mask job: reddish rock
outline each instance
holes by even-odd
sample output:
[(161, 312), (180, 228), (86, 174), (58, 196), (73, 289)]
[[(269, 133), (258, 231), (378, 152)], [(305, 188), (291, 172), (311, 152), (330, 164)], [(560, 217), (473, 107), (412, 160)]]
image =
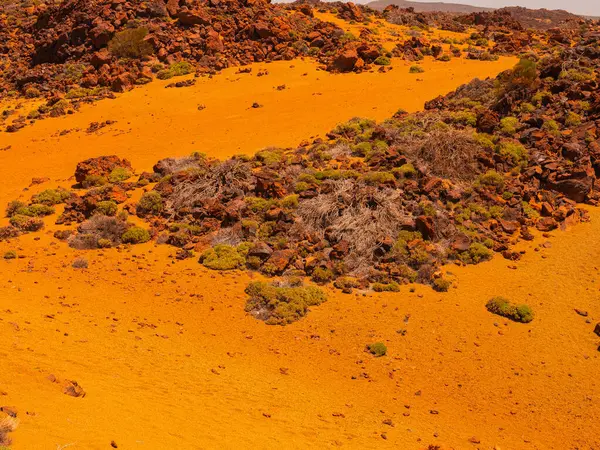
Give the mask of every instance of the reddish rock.
[(288, 266), (292, 257), (294, 256), (293, 250), (278, 250), (273, 252), (265, 264), (269, 267), (271, 273), (276, 274), (281, 274)]
[(418, 216), (416, 219), (416, 229), (420, 232), (424, 239), (428, 240), (432, 240), (437, 237), (437, 233), (435, 225), (432, 217), (428, 216)]
[(334, 70), (342, 72), (349, 72), (353, 70), (359, 58), (356, 50), (350, 49), (344, 51), (335, 58), (332, 65)]
[(99, 51), (94, 53), (91, 58), (90, 63), (97, 69), (104, 65), (104, 64), (108, 64), (111, 62), (112, 58), (111, 54), (105, 49)]
[(505, 233), (512, 234), (516, 232), (519, 228), (519, 223), (515, 221), (509, 221), (500, 219), (498, 222)]
[(66, 380), (66, 385), (64, 388), (63, 393), (70, 396), (83, 398), (86, 394), (82, 387), (75, 381), (72, 381), (68, 380), (67, 382)]
[(133, 170), (129, 161), (125, 159), (121, 159), (115, 155), (103, 156), (85, 160), (77, 164), (75, 175), (76, 181), (80, 183), (85, 180), (88, 175), (107, 176), (117, 167), (122, 167), (131, 170)]
[(471, 241), (469, 237), (463, 234), (458, 234), (460, 235), (455, 236), (451, 244), (451, 248), (456, 251), (462, 252), (468, 250), (471, 244)]
[(536, 228), (540, 231), (545, 232), (553, 230), (557, 228), (558, 227), (558, 223), (551, 217), (542, 217), (542, 218), (538, 220), (536, 224)]
[(177, 16), (179, 21), (181, 24), (190, 26), (197, 25), (209, 25), (211, 22), (210, 14), (206, 10), (201, 8), (196, 8), (190, 11), (187, 7), (179, 11)]

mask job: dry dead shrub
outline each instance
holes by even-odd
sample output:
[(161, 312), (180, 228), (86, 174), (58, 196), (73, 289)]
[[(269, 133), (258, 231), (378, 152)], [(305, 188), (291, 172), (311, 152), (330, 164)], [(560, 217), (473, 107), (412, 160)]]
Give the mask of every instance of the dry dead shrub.
[(87, 269), (89, 265), (87, 259), (80, 257), (74, 260), (72, 264), (72, 267), (78, 269)]
[(10, 433), (14, 431), (17, 427), (19, 422), (18, 419), (11, 416), (6, 416), (0, 419), (0, 446), (7, 446), (11, 444), (11, 440), (8, 435)]
[(243, 195), (251, 189), (255, 183), (255, 178), (252, 174), (251, 165), (240, 160), (235, 159), (232, 159), (216, 164), (208, 168), (206, 172), (198, 177), (183, 180), (174, 186), (173, 192), (166, 202), (166, 210), (175, 215), (179, 209), (188, 208), (201, 203), (205, 200), (214, 198), (221, 195), (225, 195), (231, 198)]
[(482, 145), (477, 142), (472, 133), (451, 129), (441, 131), (431, 131), (423, 140), (415, 141), (411, 147), (407, 148), (407, 152), (418, 166), (431, 174), (455, 181), (472, 181), (480, 173), (477, 156), (483, 151)]
[(165, 176), (181, 171), (189, 169), (197, 168), (199, 165), (199, 160), (191, 155), (190, 157), (174, 158), (166, 158), (161, 160), (154, 166), (154, 170), (161, 175)]
[(235, 247), (244, 241), (242, 232), (241, 227), (230, 227), (226, 228), (222, 228), (217, 231), (211, 241), (211, 244), (213, 247), (220, 244), (223, 244)]
[(144, 39), (148, 34), (148, 29), (144, 27), (138, 27), (124, 30), (115, 34), (108, 46), (110, 53), (119, 58), (141, 58), (149, 55), (153, 53), (153, 48), (151, 44)]
[(450, 97), (453, 101), (468, 100), (474, 101), (489, 105), (495, 101), (496, 94), (494, 80), (490, 79), (486, 80), (481, 80), (476, 78), (468, 83), (460, 86)]
[(78, 249), (94, 249), (100, 247), (99, 240), (110, 241), (111, 245), (118, 245), (121, 241), (121, 236), (127, 231), (128, 227), (127, 223), (115, 217), (111, 217), (102, 215), (96, 215), (84, 222), (79, 226), (77, 234), (71, 237), (68, 241), (70, 247)]
[(298, 230), (306, 231), (323, 236), (326, 228), (328, 235), (339, 241), (343, 239), (350, 243), (350, 252), (348, 257), (345, 261), (351, 270), (358, 270), (366, 264), (370, 265), (375, 252), (384, 238), (395, 238), (402, 226), (409, 217), (402, 207), (402, 195), (400, 191), (389, 188), (377, 189), (352, 180), (331, 181), (328, 191), (313, 198), (300, 202), (297, 212), (301, 220), (296, 226)]

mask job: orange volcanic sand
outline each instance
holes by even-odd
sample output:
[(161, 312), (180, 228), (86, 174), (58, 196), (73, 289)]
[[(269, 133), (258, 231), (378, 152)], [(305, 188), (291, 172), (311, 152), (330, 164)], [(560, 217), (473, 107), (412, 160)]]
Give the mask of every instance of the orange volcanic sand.
[[(516, 59), (505, 57), (495, 63), (457, 59), (449, 63), (435, 62), (430, 58), (422, 64), (427, 72), (420, 74), (408, 74), (409, 64), (398, 60), (390, 72), (337, 75), (318, 70), (314, 61), (296, 61), (254, 65), (251, 74), (236, 74), (236, 69), (230, 69), (212, 78), (199, 78), (194, 87), (165, 89), (165, 85), (172, 81), (158, 81), (124, 94), (115, 99), (82, 106), (80, 111), (71, 116), (42, 120), (13, 134), (0, 133), (0, 148), (11, 147), (8, 151), (0, 151), (0, 178), (3, 184), (0, 194), (0, 206), (17, 197), (23, 187), (28, 186), (32, 177), (48, 177), (54, 180), (62, 180), (72, 175), (77, 162), (89, 157), (112, 154), (128, 158), (136, 169), (149, 169), (161, 158), (185, 155), (197, 150), (222, 159), (237, 153), (251, 153), (268, 146), (293, 147), (311, 136), (323, 136), (338, 123), (360, 116), (381, 120), (389, 117), (401, 107), (410, 112), (422, 109), (425, 101), (446, 93), (476, 77), (489, 77), (514, 66)], [(91, 123), (115, 119), (115, 124), (91, 135), (85, 132)], [(268, 70), (269, 75), (258, 77), (259, 70)], [(262, 108), (251, 108), (254, 102), (261, 104)], [(21, 108), (26, 113), (32, 108), (25, 105)], [(197, 109), (199, 105), (207, 106), (202, 112)], [(63, 130), (71, 130), (68, 134), (60, 135)], [(286, 89), (276, 90), (285, 83)]]
[[(273, 448), (322, 448), (326, 447), (422, 449), (431, 444), (460, 449), (600, 449), (600, 341), (592, 332), (600, 317), (600, 210), (590, 209), (592, 221), (516, 247), (527, 252), (516, 264), (499, 258), (476, 266), (447, 268), (456, 278), (456, 288), (440, 294), (423, 285), (403, 286), (400, 293), (345, 295), (330, 289), (330, 298), (300, 321), (286, 327), (268, 326), (244, 314), (245, 287), (252, 275), (239, 272), (221, 274), (204, 269), (196, 260), (174, 261), (174, 248), (149, 243), (129, 248), (76, 252), (52, 237), (52, 217), (47, 220), (48, 230), (0, 243), (0, 255), (14, 249), (22, 258), (0, 262), (0, 406), (16, 406), (20, 420), (12, 449), (108, 449), (112, 440), (122, 449)], [(313, 63), (298, 61), (256, 66), (251, 74), (226, 73), (210, 79), (200, 79), (193, 88), (167, 89), (159, 82), (83, 109), (71, 117), (43, 120), (13, 135), (2, 134), (0, 147), (13, 146), (0, 154), (1, 203), (33, 192), (20, 192), (34, 176), (52, 179), (35, 190), (66, 183), (79, 159), (110, 153), (129, 158), (138, 170), (149, 169), (158, 158), (202, 151), (218, 158), (271, 145), (292, 146), (353, 116), (387, 118), (399, 107), (413, 111), (422, 107), (423, 102), (477, 76), (492, 75), (515, 64), (512, 58), (492, 63), (458, 60), (447, 64), (425, 61), (425, 74), (408, 75), (408, 65), (396, 62), (391, 72), (338, 76), (316, 71)], [(513, 323), (485, 311), (485, 302), (496, 294), (531, 305), (536, 315), (531, 325)], [(85, 399), (66, 396), (59, 381), (76, 380), (87, 392)], [(365, 345), (379, 340), (388, 346), (388, 355), (377, 359), (364, 351)], [(93, 134), (84, 133), (90, 121), (117, 120), (116, 124)], [(70, 264), (78, 255), (89, 259), (89, 270), (73, 269)], [(269, 76), (257, 77), (258, 66), (269, 70)], [(590, 312), (587, 318), (574, 313), (574, 308)], [(61, 129), (81, 129), (58, 137)], [(545, 240), (552, 245), (533, 251)], [(265, 107), (249, 108), (255, 100)]]

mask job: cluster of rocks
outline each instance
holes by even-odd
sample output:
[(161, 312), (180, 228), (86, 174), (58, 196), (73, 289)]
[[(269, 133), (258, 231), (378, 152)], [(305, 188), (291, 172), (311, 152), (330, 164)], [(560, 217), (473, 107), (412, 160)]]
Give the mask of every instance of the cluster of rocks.
[[(0, 6), (0, 16), (5, 22), (1, 28), (2, 48), (0, 94), (18, 90), (29, 97), (44, 96), (76, 90), (73, 97), (99, 95), (99, 88), (107, 88), (101, 92), (122, 91), (147, 82), (161, 73), (167, 77), (170, 65), (183, 61), (189, 62), (198, 73), (211, 73), (233, 65), (242, 65), (263, 61), (290, 60), (296, 57), (309, 55), (318, 58), (331, 70), (346, 66), (332, 63), (336, 54), (345, 51), (344, 31), (333, 24), (315, 19), (310, 5), (287, 6), (272, 4), (265, 0), (155, 0), (147, 1), (91, 0), (67, 0), (56, 5), (41, 2), (27, 9), (20, 5), (9, 9), (10, 2)], [(125, 44), (118, 49), (110, 44), (116, 37)], [(360, 41), (353, 46), (360, 47)]]

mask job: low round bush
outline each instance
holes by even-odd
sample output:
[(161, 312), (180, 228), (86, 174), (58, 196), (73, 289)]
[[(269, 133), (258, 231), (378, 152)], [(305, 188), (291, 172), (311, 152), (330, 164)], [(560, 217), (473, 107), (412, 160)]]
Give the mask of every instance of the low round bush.
[(116, 202), (112, 201), (102, 201), (98, 202), (94, 211), (94, 214), (99, 214), (107, 216), (115, 216), (118, 208)]
[(11, 259), (15, 259), (17, 258), (17, 254), (16, 251), (12, 250), (6, 251), (3, 257), (7, 260)]
[(146, 229), (136, 226), (129, 229), (122, 235), (121, 239), (123, 243), (137, 244), (144, 243), (149, 241), (151, 237), (149, 232)]
[(514, 321), (524, 323), (528, 323), (532, 321), (534, 317), (533, 312), (529, 306), (524, 304), (518, 305), (513, 304), (507, 299), (503, 297), (494, 297), (485, 305), (488, 311), (494, 314), (502, 316)]
[(369, 344), (368, 343), (367, 348), (370, 353), (376, 357), (381, 357), (386, 355), (387, 353), (387, 348), (385, 344), (381, 342), (377, 342), (375, 343)]
[(391, 59), (385, 56), (379, 56), (374, 62), (374, 64), (382, 66), (387, 66), (391, 64)]

